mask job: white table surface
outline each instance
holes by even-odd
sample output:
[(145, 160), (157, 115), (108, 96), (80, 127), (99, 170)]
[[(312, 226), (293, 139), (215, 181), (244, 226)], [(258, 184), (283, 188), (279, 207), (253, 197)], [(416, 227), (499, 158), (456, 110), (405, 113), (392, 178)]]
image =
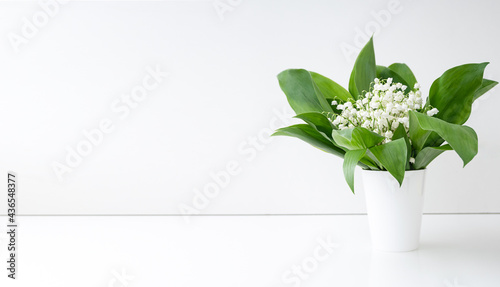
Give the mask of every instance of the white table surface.
[[(18, 280), (6, 278), (5, 266), (1, 268), (0, 286), (65, 287), (134, 286), (232, 286), (330, 286), (406, 286), (477, 287), (500, 286), (500, 215), (423, 215), (421, 247), (418, 251), (403, 253), (371, 252), (366, 215), (255, 216), (214, 216), (192, 217), (189, 223), (177, 216), (95, 216), (91, 217), (71, 216), (18, 216), (19, 228)], [(0, 258), (4, 263), (7, 255), (5, 230), (7, 217), (1, 217)]]

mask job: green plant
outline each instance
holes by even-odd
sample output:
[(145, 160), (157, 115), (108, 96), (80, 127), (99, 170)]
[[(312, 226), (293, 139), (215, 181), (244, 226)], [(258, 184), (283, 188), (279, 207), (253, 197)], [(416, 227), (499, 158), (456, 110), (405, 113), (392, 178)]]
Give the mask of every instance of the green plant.
[(356, 165), (373, 170), (385, 170), (391, 173), (401, 185), (406, 171), (424, 169), (438, 156), (445, 151), (454, 149), (463, 161), (464, 166), (474, 158), (478, 151), (478, 140), (475, 131), (464, 124), (470, 116), (472, 103), (499, 83), (483, 78), (484, 70), (488, 63), (466, 64), (449, 69), (432, 83), (426, 103), (422, 101), (420, 87), (413, 73), (406, 64), (396, 63), (386, 67), (376, 65), (372, 38), (358, 55), (351, 74), (347, 90), (335, 82), (317, 73), (301, 69), (291, 69), (281, 72), (278, 76), (280, 87), (286, 95), (290, 105), (300, 119), (306, 123), (278, 129), (273, 135), (289, 136), (298, 138), (324, 151), (344, 158), (343, 168), (345, 179), (354, 193), (354, 173)]

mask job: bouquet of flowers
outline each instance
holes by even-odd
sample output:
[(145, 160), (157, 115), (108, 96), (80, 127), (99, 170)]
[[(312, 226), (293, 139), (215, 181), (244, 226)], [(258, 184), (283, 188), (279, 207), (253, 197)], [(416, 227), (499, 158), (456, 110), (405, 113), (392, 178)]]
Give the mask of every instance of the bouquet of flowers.
[(463, 161), (464, 166), (474, 158), (478, 151), (478, 139), (474, 130), (464, 124), (470, 116), (472, 103), (499, 83), (483, 78), (484, 70), (488, 63), (480, 63), (466, 64), (449, 69), (431, 85), (427, 99), (422, 98), (421, 88), (410, 68), (406, 64), (396, 63), (386, 67), (376, 65), (372, 38), (358, 55), (351, 74), (347, 90), (335, 82), (317, 73), (301, 69), (291, 69), (281, 72), (278, 76), (279, 83), (297, 117), (306, 123), (278, 129), (273, 135), (289, 136), (298, 138), (324, 151), (344, 158), (343, 168), (345, 179), (354, 193), (354, 173), (356, 164), (364, 169), (387, 171), (402, 185), (406, 170), (424, 169), (438, 156), (445, 151), (454, 150)]

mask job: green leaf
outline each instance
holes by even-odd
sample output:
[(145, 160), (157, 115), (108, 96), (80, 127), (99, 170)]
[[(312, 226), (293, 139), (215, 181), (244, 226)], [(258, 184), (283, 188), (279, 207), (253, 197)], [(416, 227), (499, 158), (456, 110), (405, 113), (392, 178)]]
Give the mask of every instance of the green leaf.
[[(360, 127), (356, 127), (348, 129), (340, 130), (333, 130), (332, 133), (333, 140), (336, 146), (339, 146), (345, 149), (350, 150), (365, 149), (376, 145), (380, 143), (385, 139), (381, 136), (364, 128)], [(364, 165), (360, 165), (364, 168), (369, 167), (376, 170), (380, 169), (377, 160), (369, 152), (359, 161)]]
[(306, 70), (302, 69), (290, 69), (282, 72), (278, 75), (279, 84), (281, 88), (286, 95), (289, 103), (293, 110), (298, 114), (310, 112), (333, 112), (331, 107), (313, 80), (310, 73)]
[(355, 82), (355, 78), (354, 67), (353, 70), (350, 76), (348, 89), (349, 89), (350, 94), (354, 97), (353, 98), (357, 100), (359, 97), (358, 91)]
[(399, 183), (401, 185), (404, 178), (405, 171), (406, 167), (407, 153), (407, 147), (404, 138), (401, 138), (394, 141), (391, 141), (387, 143), (373, 147), (369, 149), (378, 160), (383, 166)]
[(306, 113), (300, 114), (294, 117), (301, 119), (314, 128), (325, 137), (328, 139), (332, 139), (332, 132), (334, 128), (333, 124), (331, 123), (329, 119), (326, 118), (326, 116), (320, 113), (316, 112), (309, 112), (311, 113)]
[(286, 136), (295, 137), (300, 139), (323, 151), (333, 154), (340, 157), (344, 157), (345, 151), (342, 149), (334, 145), (331, 141), (327, 139), (312, 127), (306, 124), (298, 124), (278, 129), (272, 136)]
[(416, 153), (420, 152), (426, 145), (427, 141), (432, 132), (422, 129), (419, 123), (417, 118), (414, 114), (410, 112), (409, 115), (409, 136)]
[(354, 67), (351, 74), (349, 84), (349, 90), (350, 94), (355, 98), (353, 99), (358, 99), (359, 95), (364, 91), (369, 91), (370, 87), (370, 83), (376, 78), (376, 69), (375, 56), (373, 44), (373, 36), (360, 52), (355, 62)]
[(348, 91), (344, 88), (335, 82), (330, 79), (319, 74), (314, 72), (310, 72), (313, 80), (325, 98), (334, 99), (339, 99), (344, 102), (350, 99), (354, 99)]
[(413, 164), (413, 168), (416, 169), (423, 169), (427, 167), (435, 158), (445, 151), (449, 150), (453, 150), (451, 146), (448, 144), (445, 145), (437, 147), (427, 147), (423, 149), (420, 151), (415, 159), (415, 163)]
[(391, 64), (388, 68), (396, 73), (403, 78), (406, 83), (405, 85), (407, 85), (409, 89), (410, 90), (414, 88), (415, 83), (417, 83), (416, 79), (413, 73), (409, 67), (406, 64), (402, 63), (393, 63), (395, 64)]
[(368, 148), (364, 158), (362, 159), (363, 163), (370, 162), (370, 164), (366, 164), (373, 170), (383, 170), (383, 166), (382, 165), (369, 149)]
[(369, 148), (376, 145), (380, 143), (385, 139), (381, 136), (365, 128), (361, 127), (355, 127), (342, 130), (332, 130), (332, 137), (336, 144), (340, 146), (350, 150), (363, 149)]
[(480, 87), (474, 94), (473, 101), (477, 100), (478, 98), (487, 92), (498, 84), (498, 82), (491, 80), (485, 79), (484, 78)]
[(409, 125), (417, 124), (420, 130), (427, 132), (435, 132), (453, 148), (464, 162), (464, 166), (474, 158), (478, 151), (478, 142), (477, 135), (473, 129), (467, 126), (463, 126), (449, 123), (443, 120), (434, 117), (430, 117), (424, 114), (413, 111), (410, 111), (410, 117), (414, 117), (415, 121)]
[(406, 169), (410, 169), (409, 163), (409, 159), (411, 155), (411, 145), (405, 129), (403, 124), (400, 123), (400, 124), (396, 130), (394, 132), (392, 139), (393, 141), (398, 139), (403, 138), (405, 141), (407, 148), (407, 152)]
[[(392, 78), (393, 80), (393, 82), (400, 83), (404, 85), (408, 86), (407, 82), (398, 74), (394, 71), (388, 68), (389, 67), (381, 66), (377, 65), (377, 78), (382, 79), (380, 80), (385, 79)], [(405, 90), (408, 91), (410, 90)]]
[(354, 178), (355, 168), (358, 163), (364, 156), (366, 152), (366, 149), (361, 149), (357, 150), (353, 150), (347, 151), (344, 158), (343, 167), (344, 176), (352, 192), (354, 193)]
[(429, 101), (430, 105), (440, 110), (436, 117), (450, 123), (457, 124), (464, 124), (470, 116), (472, 103), (476, 92), (481, 86), (483, 81), (483, 76), (484, 70), (488, 63), (482, 63), (478, 64), (467, 64), (455, 67), (448, 70), (439, 78), (432, 83), (429, 94)]

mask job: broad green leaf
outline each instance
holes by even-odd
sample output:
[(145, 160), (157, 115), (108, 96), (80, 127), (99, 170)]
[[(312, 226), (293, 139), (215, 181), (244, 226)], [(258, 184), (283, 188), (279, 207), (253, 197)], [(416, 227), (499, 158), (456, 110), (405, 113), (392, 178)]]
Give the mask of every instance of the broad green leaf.
[(294, 117), (301, 119), (314, 128), (320, 133), (324, 136), (329, 139), (332, 139), (332, 132), (334, 128), (333, 124), (331, 123), (329, 119), (326, 118), (326, 116), (320, 113), (316, 112), (309, 112), (311, 113), (306, 113), (300, 114)]
[(464, 162), (464, 166), (474, 158), (478, 151), (478, 142), (477, 135), (473, 129), (467, 126), (452, 124), (440, 119), (434, 117), (430, 117), (424, 114), (412, 111), (410, 111), (410, 116), (417, 120), (412, 124), (417, 124), (421, 130), (428, 132), (434, 131), (453, 148)]
[(399, 183), (401, 185), (404, 178), (405, 171), (406, 167), (407, 155), (407, 147), (404, 138), (402, 138), (380, 145), (372, 147), (369, 149), (378, 160), (383, 166)]
[(437, 133), (430, 131), (423, 130), (420, 126), (416, 117), (416, 116), (409, 113), (409, 132), (411, 141), (414, 149), (417, 154), (425, 147), (436, 147), (441, 145), (445, 141)]
[(350, 150), (363, 149), (369, 148), (376, 145), (380, 143), (385, 139), (381, 136), (365, 128), (361, 127), (355, 127), (342, 130), (333, 130), (332, 133), (333, 140), (340, 146)]
[(395, 64), (391, 64), (388, 68), (396, 73), (403, 78), (406, 83), (405, 85), (407, 85), (409, 89), (410, 90), (414, 88), (415, 83), (417, 83), (416, 79), (413, 73), (409, 67), (406, 64), (402, 63), (393, 63)]
[[(393, 80), (393, 82), (400, 83), (404, 85), (408, 86), (407, 82), (398, 74), (394, 71), (388, 68), (389, 67), (381, 66), (377, 65), (377, 78), (381, 79), (385, 79), (392, 78)], [(410, 90), (405, 90), (408, 91)]]
[(367, 152), (363, 158), (359, 160), (358, 165), (365, 169), (377, 170), (381, 170), (381, 167), (376, 164), (377, 160), (370, 157), (368, 152), (370, 151), (368, 149)]
[(445, 151), (449, 150), (453, 150), (449, 144), (447, 144), (442, 146), (436, 147), (427, 147), (423, 149), (420, 151), (415, 159), (415, 163), (413, 164), (413, 168), (416, 169), (423, 169), (427, 167), (435, 158)]
[(428, 139), (432, 132), (422, 129), (415, 114), (410, 112), (409, 115), (409, 133), (411, 142), (413, 147), (417, 153), (421, 151), (426, 145)]
[(350, 94), (355, 98), (353, 99), (358, 99), (360, 94), (364, 91), (369, 91), (370, 87), (370, 83), (376, 78), (376, 69), (375, 56), (373, 44), (373, 36), (360, 52), (355, 62), (354, 67), (351, 74), (349, 84), (349, 90)]
[(323, 151), (333, 154), (340, 157), (344, 157), (345, 152), (342, 148), (337, 147), (329, 140), (322, 135), (312, 127), (307, 124), (298, 124), (278, 129), (272, 136), (286, 136), (295, 137), (300, 139)]
[(344, 176), (352, 192), (354, 193), (354, 178), (355, 168), (358, 163), (364, 156), (366, 152), (366, 149), (361, 149), (357, 150), (351, 150), (347, 151), (344, 157), (343, 168)]
[(403, 124), (400, 123), (400, 124), (396, 130), (394, 132), (392, 139), (393, 141), (398, 139), (403, 138), (405, 141), (407, 148), (407, 154), (406, 169), (408, 169), (410, 168), (409, 163), (409, 159), (411, 155), (411, 145), (405, 129)]
[(462, 124), (466, 122), (469, 117), (471, 112), (471, 108), (475, 93), (481, 86), (483, 81), (483, 76), (484, 70), (488, 63), (481, 63), (479, 64), (467, 64), (455, 67), (448, 70), (439, 78), (434, 81), (430, 89), (428, 100), (431, 106), (436, 107), (439, 111), (436, 117), (450, 123), (457, 124)]
[(481, 86), (474, 94), (473, 101), (477, 100), (478, 98), (487, 92), (498, 84), (498, 82), (492, 80), (484, 79), (483, 80)]
[(371, 164), (372, 165), (367, 165), (373, 170), (383, 170), (383, 166), (382, 165), (369, 149), (367, 149), (367, 151), (363, 159), (363, 162), (367, 162), (368, 160)]
[[(332, 133), (333, 140), (336, 145), (348, 150), (365, 149), (376, 145), (380, 143), (385, 139), (383, 137), (364, 128), (360, 127), (356, 127), (348, 129), (340, 130), (333, 130)], [(376, 170), (380, 169), (377, 160), (369, 152), (360, 160), (365, 166), (362, 167), (369, 167)]]
[(309, 71), (313, 80), (325, 98), (334, 99), (339, 99), (344, 102), (348, 100), (353, 98), (349, 92), (344, 88), (332, 80), (317, 73)]
[(354, 99), (358, 99), (359, 97), (358, 91), (355, 82), (355, 78), (354, 67), (353, 70), (350, 76), (348, 88), (350, 93), (353, 97)]
[(282, 72), (278, 75), (279, 84), (281, 88), (286, 95), (289, 103), (293, 110), (298, 114), (310, 112), (333, 112), (333, 111), (330, 105), (322, 94), (320, 90), (314, 82), (309, 71), (302, 69), (290, 69)]

